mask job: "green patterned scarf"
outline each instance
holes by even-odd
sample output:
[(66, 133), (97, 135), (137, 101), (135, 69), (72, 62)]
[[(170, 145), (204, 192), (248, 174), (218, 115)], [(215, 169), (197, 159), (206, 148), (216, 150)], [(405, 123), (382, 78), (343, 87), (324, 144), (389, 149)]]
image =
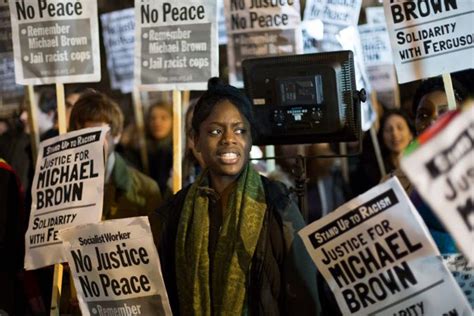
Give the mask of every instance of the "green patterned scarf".
[[(251, 262), (257, 243), (263, 223), (266, 207), (264, 188), (260, 176), (251, 166), (247, 165), (238, 179), (236, 189), (230, 194), (218, 239), (214, 258), (209, 258), (208, 250), (210, 221), (209, 216), (209, 196), (203, 193), (202, 187), (209, 187), (208, 172), (204, 172), (189, 189), (184, 204), (178, 228), (176, 246), (176, 269), (177, 287), (179, 296), (180, 310), (181, 315), (238, 315), (247, 314), (246, 290)], [(214, 271), (210, 274), (210, 260), (213, 260)]]

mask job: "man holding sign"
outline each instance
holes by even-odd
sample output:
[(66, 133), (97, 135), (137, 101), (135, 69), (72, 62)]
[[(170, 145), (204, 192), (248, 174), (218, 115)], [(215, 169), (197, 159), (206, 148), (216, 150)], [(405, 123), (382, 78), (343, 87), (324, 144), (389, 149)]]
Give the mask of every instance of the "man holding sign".
[(95, 91), (89, 91), (82, 94), (71, 112), (70, 123), (71, 130), (97, 126), (110, 126), (110, 133), (107, 135), (105, 145), (106, 156), (105, 179), (103, 219), (121, 218), (147, 215), (150, 212), (156, 209), (161, 204), (161, 195), (157, 184), (150, 178), (136, 170), (126, 165), (125, 161), (119, 154), (115, 152), (115, 145), (119, 142), (123, 127), (123, 115), (118, 105), (105, 95)]

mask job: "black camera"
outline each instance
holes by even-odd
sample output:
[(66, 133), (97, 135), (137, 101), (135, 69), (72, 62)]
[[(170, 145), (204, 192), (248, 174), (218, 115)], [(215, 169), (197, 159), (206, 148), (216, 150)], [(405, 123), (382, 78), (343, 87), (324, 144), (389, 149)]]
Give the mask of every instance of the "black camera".
[(257, 124), (254, 133), (254, 144), (260, 145), (279, 144), (296, 144), (330, 142), (343, 142), (358, 141), (362, 135), (360, 101), (365, 101), (365, 92), (356, 91), (353, 54), (351, 51), (339, 51), (335, 52), (249, 59), (242, 62), (245, 89), (254, 106), (254, 112)]

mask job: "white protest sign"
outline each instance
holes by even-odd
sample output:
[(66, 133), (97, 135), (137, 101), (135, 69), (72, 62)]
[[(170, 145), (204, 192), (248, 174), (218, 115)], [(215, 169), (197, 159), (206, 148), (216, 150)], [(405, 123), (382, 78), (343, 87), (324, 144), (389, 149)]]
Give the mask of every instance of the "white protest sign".
[(104, 44), (107, 55), (107, 66), (111, 83), (112, 89), (119, 89), (123, 93), (130, 93), (133, 89), (134, 52), (135, 32), (135, 22), (134, 9), (131, 8), (100, 15), (102, 25)]
[(366, 24), (358, 26), (363, 53), (365, 68), (371, 85), (374, 90), (377, 91), (377, 96), (387, 107), (391, 108), (395, 107), (396, 102), (395, 97), (395, 89), (397, 85), (397, 81), (394, 68), (391, 47), (386, 24)]
[(161, 271), (158, 253), (154, 244), (149, 223), (147, 216), (112, 220), (96, 224), (87, 224), (60, 231), (60, 237), (63, 241), (74, 280), (82, 315), (172, 315)]
[(393, 64), (393, 60), (391, 50), (390, 41), (386, 25), (382, 24), (366, 24), (364, 25), (360, 25), (358, 26), (361, 43), (363, 50), (364, 60), (365, 66), (373, 66), (389, 64)]
[(381, 102), (387, 108), (391, 109), (400, 107), (399, 103), (399, 99), (398, 92), (396, 88), (398, 84), (395, 71), (393, 64), (382, 65), (369, 67), (366, 67), (367, 74), (372, 88), (377, 92), (377, 100)]
[(135, 0), (135, 15), (136, 35), (135, 58), (135, 81), (142, 89), (153, 90), (206, 90), (208, 78), (218, 75), (218, 44), (217, 21), (217, 0), (167, 0), (147, 1)]
[(397, 178), (392, 178), (343, 205), (328, 215), (304, 228), (299, 232), (311, 257), (333, 292), (343, 315), (410, 315), (410, 310), (422, 315), (471, 315), (471, 309), (457, 284), (442, 262), (435, 245), (424, 223), (405, 193)]
[[(356, 26), (358, 22), (362, 1), (363, 0), (349, 0), (345, 1), (335, 0), (307, 0), (304, 15), (304, 21), (317, 20), (321, 20), (324, 26), (323, 35), (323, 40), (319, 42), (313, 40), (311, 34), (315, 30), (304, 29), (303, 32), (305, 36), (304, 41), (305, 45), (304, 50), (305, 53), (311, 53), (321, 51), (328, 51), (341, 50), (341, 47), (335, 36), (343, 29), (350, 26)], [(304, 25), (309, 25), (305, 23)]]
[(23, 98), (24, 92), (23, 86), (15, 84), (15, 76), (12, 41), (12, 34), (10, 18), (10, 13), (8, 3), (2, 1), (0, 4), (0, 106), (4, 109), (8, 107), (13, 109), (18, 108)]
[(367, 7), (365, 8), (366, 20), (368, 24), (386, 24), (383, 6), (379, 6), (377, 7)]
[(474, 236), (473, 232), (474, 218), (474, 106), (470, 109), (456, 116), (437, 134), (413, 152), (402, 159), (401, 166), (418, 191), (424, 199), (442, 221), (464, 253), (474, 263)]
[(227, 24), (227, 28), (228, 40), (227, 49), (230, 83), (238, 87), (243, 87), (242, 61), (249, 58), (274, 56), (283, 55), (295, 55), (303, 52), (301, 28), (300, 4), (299, 0), (286, 0), (267, 2), (248, 0), (230, 0), (225, 2), (225, 13)]
[[(352, 25), (341, 30), (336, 37), (339, 42), (341, 47), (346, 50), (351, 50), (354, 54), (354, 62), (356, 81), (356, 86), (358, 90), (365, 89), (367, 94), (370, 94), (372, 90), (367, 72), (365, 68), (363, 52), (359, 35), (357, 28)], [(370, 98), (367, 98), (367, 100), (361, 103), (361, 127), (363, 131), (369, 130), (376, 118), (376, 113), (373, 109)]]
[(391, 40), (394, 59), (398, 77), (398, 82), (402, 83), (462, 70), (474, 67), (474, 37), (472, 23), (474, 19), (474, 1), (470, 0), (421, 1), (402, 0), (398, 1), (384, 1), (384, 9)]
[(83, 82), (100, 81), (101, 76), (100, 69), (100, 52), (98, 35), (97, 2), (93, 0), (45, 0), (41, 1), (27, 0), (10, 0), (10, 5), (14, 52), (16, 81), (20, 84), (27, 85), (35, 85), (55, 83)]
[(25, 245), (25, 269), (36, 269), (44, 266), (66, 261), (65, 253), (57, 234), (60, 229), (86, 223), (94, 223), (100, 221), (102, 214), (104, 182), (104, 144), (107, 128), (88, 128), (61, 135), (57, 137), (46, 140), (40, 144), (32, 187), (32, 205)]

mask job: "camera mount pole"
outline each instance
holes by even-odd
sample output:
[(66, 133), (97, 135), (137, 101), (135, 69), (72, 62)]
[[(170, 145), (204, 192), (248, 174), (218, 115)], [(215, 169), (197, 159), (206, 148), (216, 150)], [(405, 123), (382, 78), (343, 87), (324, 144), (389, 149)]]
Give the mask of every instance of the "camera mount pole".
[(295, 193), (298, 199), (298, 205), (304, 219), (307, 224), (308, 220), (308, 210), (306, 196), (306, 184), (308, 181), (306, 174), (305, 157), (299, 155), (295, 158), (296, 162), (295, 165), (292, 169), (292, 173), (295, 178), (295, 187), (290, 190)]

